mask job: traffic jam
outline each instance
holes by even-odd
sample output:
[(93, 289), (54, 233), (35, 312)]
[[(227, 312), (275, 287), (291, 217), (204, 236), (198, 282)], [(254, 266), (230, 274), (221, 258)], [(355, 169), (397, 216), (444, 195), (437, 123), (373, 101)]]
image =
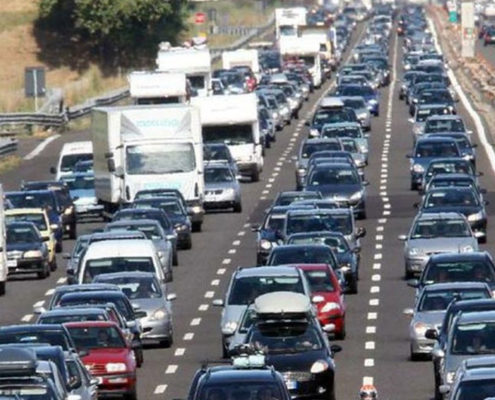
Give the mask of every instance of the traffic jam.
[[(480, 185), (474, 134), (459, 112), (459, 99), (424, 6), (379, 3), (370, 10), (360, 5), (276, 9), (274, 41), (251, 42), (246, 48), (222, 53), (221, 68), (212, 68), (212, 55), (204, 42), (181, 48), (162, 42), (157, 54), (155, 70), (129, 73), (131, 105), (93, 108), (91, 119), (91, 140), (65, 142), (50, 171), (52, 179), (19, 181), (17, 190), (2, 190), (0, 295), (11, 296), (19, 276), (37, 286), (62, 269), (64, 277), (21, 323), (0, 326), (0, 400), (92, 400), (105, 397), (146, 398), (139, 385), (150, 358), (163, 348), (185, 353), (176, 343), (185, 334), (176, 327), (184, 316), (174, 310), (174, 302), (185, 301), (176, 287), (179, 271), (191, 267), (181, 260), (198, 245), (198, 237), (210, 235), (208, 221), (241, 219), (251, 185), (274, 176), (264, 160), (279, 147), (290, 127), (299, 124), (302, 138), (295, 146), (290, 185), (268, 197), (258, 222), (249, 221), (253, 264), (221, 269), (228, 279), (225, 289), (209, 297), (205, 310), (211, 306), (220, 321), (215, 324), (217, 342), (208, 343), (208, 361), (196, 360), (196, 372), (187, 378), (190, 386), (180, 389), (188, 400), (243, 400), (336, 399), (341, 384), (339, 358), (347, 358), (349, 300), (365, 296), (361, 279), (374, 262), (362, 253), (375, 203), (370, 197), (372, 141), (380, 113), (387, 109), (385, 89), (405, 104), (398, 118), (409, 121), (410, 153), (401, 155), (409, 165), (408, 190), (418, 194), (414, 217), (393, 246), (403, 246), (403, 293), (414, 293), (403, 313), (410, 323), (408, 332), (402, 332), (410, 362), (431, 363), (434, 400), (482, 400), (495, 397), (495, 265), (491, 254), (478, 246), (487, 242), (487, 190)], [(350, 390), (361, 400), (378, 400), (379, 394), (371, 377)], [(165, 384), (154, 392), (167, 398)], [(402, 48), (399, 58), (391, 43)]]

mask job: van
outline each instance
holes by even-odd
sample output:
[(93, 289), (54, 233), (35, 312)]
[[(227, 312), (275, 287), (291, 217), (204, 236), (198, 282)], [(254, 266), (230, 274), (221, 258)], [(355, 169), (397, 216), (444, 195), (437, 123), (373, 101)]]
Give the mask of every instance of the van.
[(76, 142), (65, 143), (60, 153), (58, 162), (56, 167), (51, 167), (49, 172), (56, 175), (56, 181), (60, 180), (61, 177), (72, 173), (77, 163), (81, 161), (86, 161), (93, 160), (93, 145), (91, 141), (80, 141)]
[(78, 272), (78, 284), (92, 283), (94, 277), (101, 274), (120, 272), (133, 272), (138, 271), (155, 273), (157, 277), (160, 281), (165, 282), (165, 276), (155, 246), (151, 240), (122, 240), (118, 241), (104, 241), (92, 243), (88, 248), (85, 254)]

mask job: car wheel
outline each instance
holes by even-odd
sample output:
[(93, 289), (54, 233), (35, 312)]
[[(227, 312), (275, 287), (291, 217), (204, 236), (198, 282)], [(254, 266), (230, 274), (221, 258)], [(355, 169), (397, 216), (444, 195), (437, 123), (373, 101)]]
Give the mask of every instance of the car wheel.
[(6, 291), (6, 282), (4, 281), (2, 282), (0, 282), (0, 296), (1, 296), (5, 295)]
[(410, 186), (410, 190), (416, 190), (418, 189), (418, 185), (415, 182), (411, 181)]
[(69, 237), (71, 240), (75, 240), (77, 237), (77, 225), (75, 222), (72, 226), (71, 224)]
[(410, 360), (413, 361), (417, 361), (421, 359), (421, 354), (420, 354), (413, 352), (412, 347), (411, 345), (410, 352)]
[(187, 250), (192, 248), (192, 240), (190, 235), (189, 235), (184, 245), (184, 249), (186, 249)]
[(200, 232), (202, 228), (202, 221), (196, 221), (192, 223), (192, 231), (195, 232)]
[(160, 343), (163, 347), (167, 348), (170, 348), (173, 344), (174, 343), (173, 334), (173, 328), (170, 328), (169, 333), (169, 334), (168, 338), (160, 342), (162, 343)]
[(125, 400), (137, 400), (137, 391), (135, 387), (132, 391), (125, 394), (124, 397)]
[(178, 259), (178, 255), (176, 250), (174, 250), (173, 255), (172, 262), (173, 266), (177, 266), (179, 264)]
[(344, 319), (342, 326), (342, 330), (338, 333), (335, 335), (335, 339), (340, 340), (344, 340), (346, 336), (346, 332), (345, 321)]
[(50, 274), (50, 267), (47, 265), (49, 264), (44, 264), (43, 269), (42, 271), (37, 272), (37, 275), (38, 279), (46, 279)]
[(61, 253), (63, 250), (63, 243), (64, 242), (60, 241), (56, 243), (55, 248), (55, 252), (57, 253)]
[(482, 244), (486, 244), (487, 242), (487, 237), (485, 233), (485, 236), (480, 237), (478, 240), (478, 242)]
[(358, 281), (357, 275), (352, 278), (350, 283), (349, 286), (349, 293), (352, 294), (357, 294), (358, 292), (358, 286), (357, 279)]
[(142, 346), (134, 350), (136, 362), (137, 367), (141, 367), (144, 361), (144, 358)]
[(237, 202), (236, 204), (235, 202), (233, 209), (235, 213), (241, 213), (242, 211), (242, 206), (241, 202)]
[(56, 257), (54, 257), (53, 262), (49, 264), (51, 265), (49, 266), (51, 271), (56, 271), (58, 267)]
[(225, 359), (229, 358), (229, 353), (227, 348), (226, 348), (224, 343), (222, 341), (222, 358)]
[(406, 268), (405, 271), (405, 275), (404, 273), (405, 280), (408, 280), (413, 278), (414, 274)]
[(357, 216), (357, 219), (362, 220), (367, 218), (367, 214), (365, 209), (361, 211), (360, 211)]
[(173, 273), (171, 269), (170, 271), (166, 273), (165, 278), (165, 280), (168, 284), (168, 282), (172, 282), (173, 280)]
[(256, 167), (256, 169), (252, 171), (251, 178), (252, 182), (258, 182), (260, 177), (260, 173), (259, 172)]

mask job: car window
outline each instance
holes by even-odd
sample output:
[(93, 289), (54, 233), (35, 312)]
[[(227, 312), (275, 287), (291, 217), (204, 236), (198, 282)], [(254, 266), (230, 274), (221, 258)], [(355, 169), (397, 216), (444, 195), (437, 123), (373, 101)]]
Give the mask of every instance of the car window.
[(452, 300), (471, 300), (476, 299), (489, 298), (490, 296), (487, 290), (473, 289), (465, 289), (461, 290), (447, 290), (441, 291), (437, 290), (433, 291), (426, 291), (420, 300), (418, 308), (418, 311), (442, 311), (446, 309)]
[(106, 273), (129, 272), (134, 272), (138, 271), (143, 272), (156, 272), (152, 258), (148, 257), (116, 257), (114, 258), (103, 258), (86, 261), (84, 280), (85, 283), (90, 283), (95, 276)]
[(304, 288), (301, 279), (297, 276), (260, 276), (256, 277), (244, 277), (235, 279), (230, 292), (228, 303), (231, 305), (247, 305), (251, 303), (259, 296), (268, 293), (279, 291), (289, 291), (304, 294)]
[(449, 282), (453, 282), (478, 281), (490, 283), (495, 282), (494, 271), (490, 265), (478, 260), (467, 260), (465, 261), (439, 262), (429, 266), (423, 279), (426, 284)]
[(442, 237), (448, 238), (451, 237), (468, 237), (472, 236), (467, 222), (461, 219), (445, 219), (431, 220), (417, 221), (414, 227), (411, 239), (426, 239)]
[(299, 247), (291, 248), (292, 246), (280, 248), (275, 248), (269, 256), (268, 265), (300, 264), (326, 264), (330, 265), (334, 268), (336, 267), (332, 252), (330, 248), (325, 246), (318, 247), (304, 248)]

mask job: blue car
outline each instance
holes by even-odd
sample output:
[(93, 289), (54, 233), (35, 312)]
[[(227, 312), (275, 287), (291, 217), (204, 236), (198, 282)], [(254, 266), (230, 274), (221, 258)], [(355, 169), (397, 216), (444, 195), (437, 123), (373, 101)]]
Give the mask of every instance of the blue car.
[(456, 140), (451, 138), (435, 137), (424, 137), (426, 138), (421, 138), (417, 141), (412, 154), (408, 154), (407, 156), (410, 160), (410, 169), (411, 179), (410, 186), (411, 190), (417, 190), (421, 184), (423, 179), (423, 175), (426, 169), (432, 160), (439, 158), (462, 157), (462, 153)]
[(375, 90), (369, 86), (361, 85), (343, 85), (336, 88), (335, 95), (338, 96), (343, 96), (347, 97), (352, 96), (359, 96), (364, 98), (367, 104), (369, 111), (375, 116), (379, 116), (379, 94), (377, 90)]
[(64, 232), (61, 215), (63, 208), (59, 203), (56, 194), (50, 190), (29, 190), (31, 191), (8, 192), (4, 195), (8, 199), (13, 208), (41, 208), (46, 209), (54, 235), (56, 242), (55, 251), (58, 253), (62, 251), (63, 247), (63, 236)]

